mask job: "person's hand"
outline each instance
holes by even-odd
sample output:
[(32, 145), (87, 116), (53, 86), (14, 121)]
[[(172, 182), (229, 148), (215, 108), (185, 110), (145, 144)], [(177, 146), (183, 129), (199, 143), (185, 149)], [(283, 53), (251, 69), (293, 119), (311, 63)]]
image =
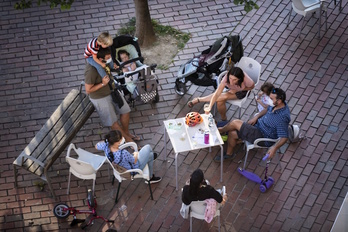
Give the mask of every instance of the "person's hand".
[(118, 67), (116, 63), (112, 64), (114, 65), (114, 69), (120, 68), (119, 67), (119, 65)]
[(104, 69), (106, 66), (106, 64), (105, 63), (101, 63), (101, 65)]
[(134, 156), (138, 156), (139, 152), (134, 152), (133, 154)]
[(102, 78), (102, 83), (104, 86), (108, 84), (110, 80), (109, 76), (107, 75)]
[(253, 117), (255, 118), (250, 119), (248, 122), (248, 124), (253, 125), (255, 125), (257, 121), (257, 118)]
[(224, 193), (223, 197), (223, 201), (222, 199), (221, 205), (224, 205), (227, 201), (228, 198), (226, 193), (225, 195)]
[(261, 103), (261, 99), (258, 98), (256, 101), (259, 103)]
[(270, 147), (270, 148), (267, 153), (268, 154), (269, 154), (268, 160), (269, 159), (273, 158), (273, 157), (276, 153), (277, 150), (275, 146), (274, 146)]

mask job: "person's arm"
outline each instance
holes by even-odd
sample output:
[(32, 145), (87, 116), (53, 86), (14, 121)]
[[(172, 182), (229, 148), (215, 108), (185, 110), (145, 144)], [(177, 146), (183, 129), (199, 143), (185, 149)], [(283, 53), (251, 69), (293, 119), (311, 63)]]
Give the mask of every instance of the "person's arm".
[(134, 164), (136, 164), (138, 160), (138, 158), (139, 152), (134, 152), (133, 154), (134, 160)]
[(217, 100), (220, 96), (224, 89), (226, 85), (226, 83), (225, 83), (221, 81), (221, 82), (216, 90), (213, 95), (210, 101), (209, 105), (209, 109), (208, 109), (209, 111), (204, 112), (207, 114), (209, 114), (213, 106)]
[(92, 54), (93, 60), (97, 63), (104, 68), (106, 67), (106, 64), (102, 62), (98, 59), (96, 54)]
[(85, 89), (87, 94), (93, 93), (94, 92), (102, 88), (108, 84), (110, 80), (110, 78), (106, 75), (103, 79), (102, 77), (102, 82), (97, 84), (89, 84), (85, 83)]
[(130, 64), (132, 65), (130, 66), (132, 71), (134, 71), (136, 68), (136, 63), (134, 62)]
[(95, 149), (98, 150), (104, 150), (104, 149), (106, 145), (105, 141), (101, 141), (99, 142), (95, 145)]
[(248, 121), (248, 124), (253, 125), (255, 125), (257, 122), (257, 120), (266, 114), (268, 110), (268, 108), (266, 108), (264, 109), (253, 117), (253, 118)]
[(268, 160), (269, 159), (274, 158), (272, 157), (276, 154), (277, 150), (287, 142), (288, 138), (281, 138), (280, 140), (271, 147), (270, 148), (267, 153), (268, 154), (269, 154)]

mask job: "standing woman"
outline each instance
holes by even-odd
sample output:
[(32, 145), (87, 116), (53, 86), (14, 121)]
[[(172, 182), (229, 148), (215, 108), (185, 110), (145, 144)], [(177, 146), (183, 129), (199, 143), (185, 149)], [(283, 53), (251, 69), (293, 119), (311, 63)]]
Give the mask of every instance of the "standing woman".
[(117, 130), (112, 130), (109, 134), (105, 135), (105, 140), (97, 143), (95, 147), (98, 150), (102, 150), (110, 161), (115, 163), (127, 169), (139, 169), (143, 170), (147, 163), (149, 167), (150, 177), (152, 177), (149, 182), (152, 184), (161, 181), (161, 177), (155, 177), (153, 174), (153, 161), (157, 158), (157, 154), (152, 152), (153, 151), (150, 145), (146, 145), (138, 152), (130, 153), (124, 149), (120, 150), (119, 147), (121, 145), (125, 142), (125, 140), (121, 132)]
[[(210, 112), (216, 101), (217, 104), (217, 109), (221, 116), (222, 121), (227, 121), (226, 110), (226, 101), (229, 100), (242, 99), (246, 96), (247, 92), (255, 87), (255, 83), (241, 68), (237, 67), (232, 67), (227, 74), (224, 76), (215, 92), (207, 96), (198, 98), (194, 98), (192, 101), (188, 102), (188, 106), (191, 108), (196, 104), (200, 102), (210, 102), (208, 111), (206, 113)], [(230, 90), (223, 93), (223, 91), (226, 86)]]

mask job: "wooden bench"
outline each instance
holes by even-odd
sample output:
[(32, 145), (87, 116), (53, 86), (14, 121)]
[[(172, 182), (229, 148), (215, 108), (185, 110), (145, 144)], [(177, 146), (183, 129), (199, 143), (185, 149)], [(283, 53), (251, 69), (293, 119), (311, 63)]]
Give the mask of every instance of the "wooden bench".
[(47, 182), (53, 197), (57, 198), (52, 188), (51, 182), (48, 173), (48, 169), (52, 166), (55, 161), (70, 143), (77, 133), (82, 127), (93, 112), (94, 108), (87, 95), (81, 92), (82, 82), (79, 90), (75, 89), (71, 90), (69, 94), (65, 98), (48, 120), (36, 135), (13, 163), (15, 180), (15, 185), (17, 188), (17, 178), (18, 172), (17, 167), (20, 167), (38, 176), (43, 180)]

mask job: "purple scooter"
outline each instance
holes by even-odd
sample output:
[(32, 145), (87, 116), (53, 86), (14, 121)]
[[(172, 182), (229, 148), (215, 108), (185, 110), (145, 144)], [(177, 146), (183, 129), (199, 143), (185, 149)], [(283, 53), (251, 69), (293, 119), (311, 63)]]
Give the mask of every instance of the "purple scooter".
[[(244, 176), (248, 179), (255, 182), (260, 184), (260, 191), (264, 193), (268, 189), (273, 185), (274, 181), (275, 180), (271, 177), (268, 177), (267, 175), (268, 167), (268, 163), (267, 161), (265, 172), (265, 176), (263, 180), (257, 175), (254, 173), (244, 170), (240, 167), (238, 168), (238, 172)], [(269, 156), (269, 154), (266, 154), (263, 158), (264, 162)]]

